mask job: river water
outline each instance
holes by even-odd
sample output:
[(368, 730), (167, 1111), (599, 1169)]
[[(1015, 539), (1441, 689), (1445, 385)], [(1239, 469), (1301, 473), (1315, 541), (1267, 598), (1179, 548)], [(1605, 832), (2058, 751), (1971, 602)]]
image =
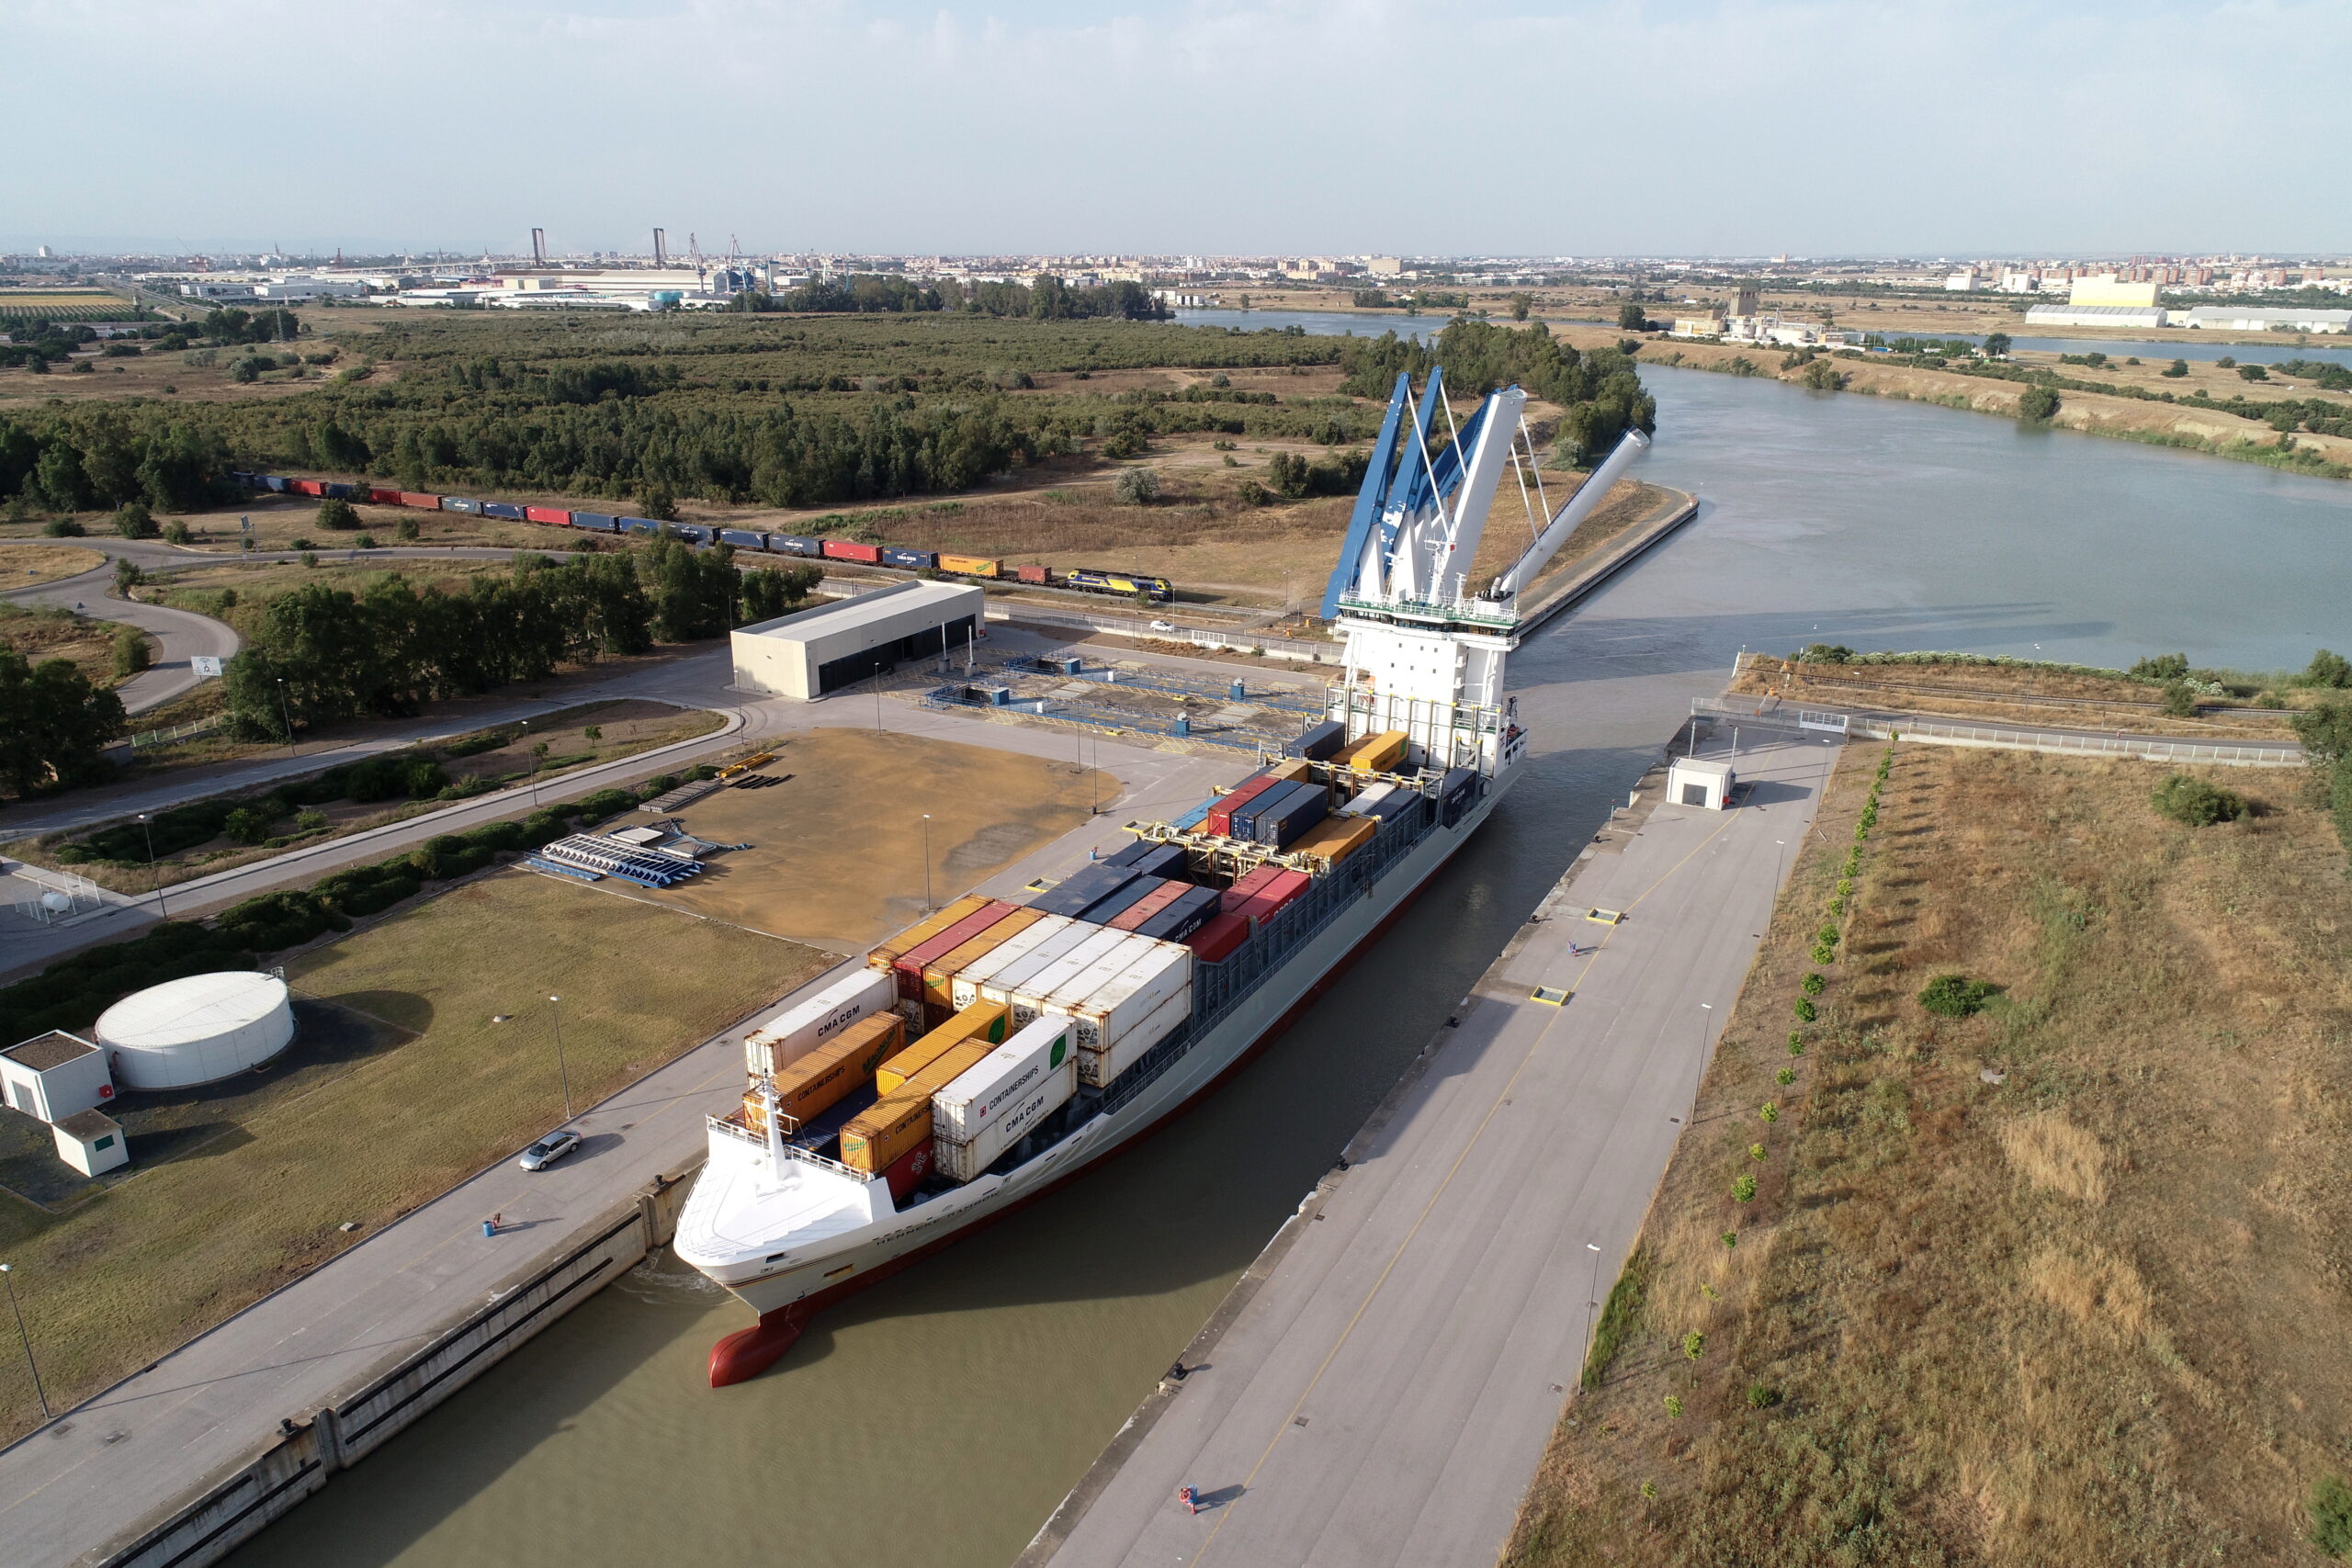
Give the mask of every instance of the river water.
[(859, 1568), (1001, 1568), (1074, 1483), (1647, 761), (1694, 695), (1715, 691), (1740, 647), (1782, 650), (1816, 638), (1871, 648), (1960, 648), (2111, 664), (2162, 649), (2238, 668), (2299, 666), (2320, 642), (2351, 650), (2352, 486), (1929, 407), (1690, 372), (1654, 370), (1661, 434), (1644, 475), (1704, 497), (1702, 516), (1587, 606), (1529, 641), (1511, 671), (1537, 750), (1528, 774), (1482, 833), (1365, 962), (1235, 1083), (1155, 1138), (1074, 1187), (825, 1315), (774, 1373), (724, 1393), (703, 1385), (707, 1347), (749, 1314), (688, 1272), (642, 1269), (594, 1299), (238, 1554), (237, 1568), (396, 1564), (408, 1568), (629, 1568), (653, 1562), (855, 1564)]

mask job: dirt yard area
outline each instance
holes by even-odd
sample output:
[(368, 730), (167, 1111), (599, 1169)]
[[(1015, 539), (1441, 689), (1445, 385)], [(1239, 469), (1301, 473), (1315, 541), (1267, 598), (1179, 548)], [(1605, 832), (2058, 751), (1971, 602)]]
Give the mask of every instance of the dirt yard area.
[(1897, 749), (1869, 833), (1858, 834), (1880, 747), (1848, 751), (1710, 1071), (1698, 1115), (1652, 1205), (1634, 1259), (1604, 1311), (1585, 1393), (1567, 1407), (1504, 1561), (1514, 1565), (2052, 1564), (2301, 1562), (2313, 1485), (2345, 1472), (2352, 1410), (2352, 1325), (2341, 1261), (2352, 1247), (2352, 1147), (2343, 1136), (2344, 1043), (2352, 1026), (2352, 885), (2328, 822), (2292, 773), (2212, 769), (2211, 782), (2252, 798), (2252, 818), (2191, 829), (2157, 814), (2150, 796), (2168, 773), (2155, 765), (1929, 747)]
[(717, 855), (703, 874), (665, 891), (630, 889), (639, 897), (842, 952), (860, 952), (925, 912), (925, 813), (930, 814), (931, 900), (942, 904), (1087, 819), (1093, 801), (1117, 795), (1119, 781), (1060, 761), (895, 733), (827, 728), (792, 737), (761, 773), (788, 781), (775, 786), (723, 789), (677, 813), (697, 838), (751, 847)]
[(0, 590), (33, 587), (75, 576), (106, 565), (106, 558), (99, 550), (84, 547), (13, 543), (0, 543)]
[[(288, 966), (307, 1029), (283, 1058), (259, 1074), (166, 1098), (127, 1093), (112, 1111), (132, 1126), (127, 1173), (73, 1193), (0, 1197), (0, 1237), (38, 1321), (42, 1371), (52, 1404), (72, 1403), (130, 1372), (558, 1124), (563, 1114), (547, 995), (561, 995), (563, 1043), (575, 1106), (590, 1105), (820, 972), (832, 959), (819, 951), (644, 904), (612, 899), (517, 869), (492, 874), (320, 948)], [(0, 1379), (0, 1431), (16, 1436), (35, 1424), (30, 1386)]]

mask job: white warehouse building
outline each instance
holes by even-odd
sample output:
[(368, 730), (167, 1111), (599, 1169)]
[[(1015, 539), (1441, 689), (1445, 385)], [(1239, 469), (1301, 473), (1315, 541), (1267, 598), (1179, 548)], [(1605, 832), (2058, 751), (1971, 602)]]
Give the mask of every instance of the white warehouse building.
[(934, 657), (978, 636), (984, 619), (985, 593), (975, 585), (916, 581), (901, 583), (732, 631), (733, 685), (740, 690), (811, 701), (910, 661)]

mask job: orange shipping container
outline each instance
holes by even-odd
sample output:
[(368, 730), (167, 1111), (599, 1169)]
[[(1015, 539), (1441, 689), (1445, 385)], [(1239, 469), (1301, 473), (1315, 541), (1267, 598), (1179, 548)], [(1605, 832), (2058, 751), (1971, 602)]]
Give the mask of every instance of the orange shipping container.
[(1361, 772), (1382, 773), (1392, 771), (1404, 758), (1409, 739), (1407, 731), (1384, 732), (1363, 738), (1343, 749), (1334, 756), (1333, 761)]
[(963, 575), (994, 579), (1001, 575), (1000, 562), (995, 559), (942, 553), (938, 558), (939, 569), (943, 571)]
[(985, 1058), (997, 1047), (983, 1040), (970, 1040), (953, 1048), (850, 1122), (841, 1134), (841, 1158), (845, 1165), (870, 1174), (880, 1173), (932, 1134), (931, 1096)]
[(1327, 819), (1303, 834), (1289, 846), (1286, 852), (1319, 858), (1329, 863), (1336, 864), (1369, 843), (1377, 832), (1379, 819), (1371, 818), (1335, 818)]
[(952, 984), (954, 977), (1007, 940), (1046, 917), (1044, 911), (1023, 907), (1017, 908), (967, 941), (925, 965), (922, 979), (923, 1000), (930, 1005), (952, 1006)]
[[(895, 1012), (874, 1014), (848, 1027), (835, 1039), (797, 1060), (774, 1079), (780, 1113), (791, 1123), (805, 1122), (838, 1102), (852, 1090), (872, 1078), (882, 1063), (900, 1053), (904, 1043), (904, 1023)], [(755, 1132), (766, 1132), (765, 1110), (762, 1098), (755, 1090), (745, 1097), (746, 1122)]]
[(1006, 1003), (978, 1000), (882, 1064), (876, 1072), (876, 1089), (885, 1095), (892, 1093), (955, 1047), (978, 1039), (999, 1044), (1004, 1040), (1009, 1010)]
[(868, 967), (885, 969), (892, 968), (899, 957), (984, 908), (989, 900), (978, 894), (960, 897), (925, 919), (899, 932), (871, 951), (866, 960)]
[(1310, 782), (1313, 776), (1310, 762), (1305, 759), (1294, 759), (1272, 766), (1269, 771), (1272, 777), (1287, 782)]

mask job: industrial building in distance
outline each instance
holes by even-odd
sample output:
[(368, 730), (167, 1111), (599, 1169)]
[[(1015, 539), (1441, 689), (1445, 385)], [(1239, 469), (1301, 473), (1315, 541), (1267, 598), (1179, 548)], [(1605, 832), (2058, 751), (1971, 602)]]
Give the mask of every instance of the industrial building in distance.
[(915, 581), (733, 630), (730, 637), (736, 690), (811, 701), (906, 662), (938, 656), (943, 650), (961, 647), (978, 636), (984, 615), (984, 594), (977, 585)]

